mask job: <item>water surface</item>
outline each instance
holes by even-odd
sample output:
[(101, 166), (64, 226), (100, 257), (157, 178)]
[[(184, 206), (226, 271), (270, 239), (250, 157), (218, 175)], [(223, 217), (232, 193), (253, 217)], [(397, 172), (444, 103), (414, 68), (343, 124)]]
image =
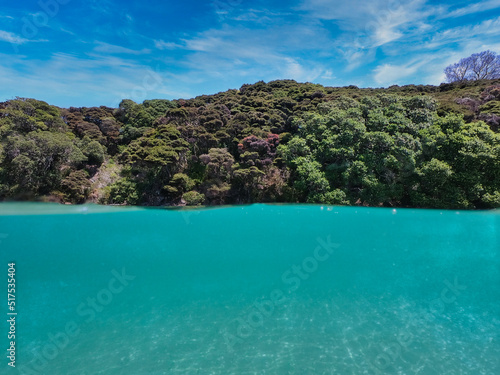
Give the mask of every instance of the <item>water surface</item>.
[[(500, 374), (500, 212), (476, 212), (289, 205), (258, 205), (200, 210), (173, 210), (9, 203), (0, 205), (0, 267), (7, 277), (7, 262), (16, 262), (17, 297), (17, 346), (16, 369), (9, 368), (5, 356), (0, 365), (0, 373), (65, 375), (88, 374), (437, 374)], [(0, 342), (3, 350), (8, 348), (6, 319), (2, 319)], [(3, 317), (7, 313), (6, 303), (1, 301)]]

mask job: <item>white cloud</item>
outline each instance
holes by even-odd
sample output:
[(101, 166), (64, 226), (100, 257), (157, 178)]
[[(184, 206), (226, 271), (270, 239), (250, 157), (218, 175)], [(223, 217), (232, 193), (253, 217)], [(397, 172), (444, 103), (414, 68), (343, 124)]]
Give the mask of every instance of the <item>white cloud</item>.
[(320, 78), (323, 79), (327, 80), (331, 80), (336, 78), (337, 77), (333, 76), (333, 72), (332, 71), (327, 69), (322, 74)]
[(131, 49), (120, 46), (110, 44), (99, 41), (95, 43), (98, 45), (94, 48), (94, 51), (99, 52), (111, 54), (123, 54), (138, 55), (147, 54), (151, 52), (152, 51), (148, 49), (136, 50)]
[[(229, 38), (223, 38), (215, 36), (210, 35), (210, 33), (206, 33), (206, 34), (199, 37), (188, 39), (183, 40), (188, 50), (202, 52), (214, 52), (218, 50), (223, 53), (227, 52), (225, 47), (232, 43)], [(223, 35), (226, 37), (229, 35)]]
[[(474, 17), (460, 19), (460, 27), (453, 27), (457, 22), (454, 18), (496, 8), (500, 0), (485, 0), (482, 7), (472, 2), (460, 5), (432, 6), (425, 0), (315, 0), (299, 0), (302, 4), (291, 13), (282, 13), (275, 9), (249, 9), (242, 6), (218, 9), (219, 13), (227, 12), (222, 22), (198, 33), (186, 33), (179, 39), (165, 34), (153, 39), (140, 35), (131, 28), (119, 29), (112, 32), (131, 42), (127, 47), (90, 40), (87, 57), (79, 58), (66, 54), (55, 54), (48, 61), (16, 60), (19, 68), (9, 61), (3, 67), (2, 76), (9, 75), (9, 89), (16, 95), (20, 88), (27, 88), (40, 97), (46, 94), (48, 86), (60, 96), (83, 98), (85, 93), (93, 92), (92, 100), (108, 103), (109, 96), (119, 96), (133, 91), (149, 73), (150, 60), (162, 61), (168, 72), (161, 73), (162, 84), (147, 93), (153, 97), (169, 95), (173, 97), (190, 96), (184, 92), (175, 94), (173, 87), (186, 87), (200, 94), (216, 88), (224, 89), (236, 87), (243, 82), (289, 78), (299, 81), (320, 81), (364, 85), (421, 82), (438, 84), (445, 66), (463, 57), (487, 48), (494, 50), (500, 33), (500, 18), (485, 20), (476, 25), (468, 24)], [(0, 40), (21, 44), (30, 41), (11, 33), (0, 31)], [(127, 21), (140, 24), (125, 13), (119, 14), (126, 27)], [(110, 29), (103, 25), (99, 35), (109, 35)], [(111, 10), (109, 0), (105, 0), (105, 11)], [(97, 7), (98, 0), (89, 0)], [(22, 75), (15, 71), (29, 72)]]
[(373, 78), (376, 83), (386, 86), (394, 84), (402, 84), (417, 83), (437, 85), (445, 81), (444, 71), (445, 67), (458, 61), (462, 58), (477, 52), (487, 50), (500, 51), (500, 44), (497, 38), (491, 38), (492, 43), (484, 42), (482, 38), (463, 39), (458, 46), (454, 44), (450, 46), (446, 44), (442, 45), (438, 53), (434, 52), (424, 53), (420, 50), (417, 56), (412, 50), (408, 51), (407, 55), (395, 56), (388, 62), (379, 64), (373, 71)]
[(446, 76), (443, 70), (439, 71), (437, 71), (433, 73), (431, 73), (427, 75), (423, 78), (422, 84), (438, 85), (446, 81)]
[(87, 4), (93, 12), (98, 13), (106, 14), (110, 14), (114, 12), (116, 12), (116, 6), (113, 2), (112, 0), (87, 0)]
[(313, 81), (319, 77), (323, 72), (321, 69), (309, 67), (307, 68), (303, 67), (297, 60), (289, 57), (285, 57), (284, 60), (285, 64), (282, 70), (284, 75), (284, 77), (304, 82), (305, 81), (309, 82)]
[[(117, 106), (121, 99), (129, 98), (138, 102), (147, 99), (166, 97), (170, 99), (181, 97), (191, 97), (186, 91), (177, 89), (178, 85), (172, 82), (172, 76), (167, 72), (155, 67), (150, 67), (130, 60), (109, 56), (91, 56), (87, 59), (63, 53), (53, 54), (48, 61), (30, 60), (19, 57), (0, 55), (0, 59), (9, 63), (0, 65), (0, 76), (2, 76), (2, 86), (0, 90), (1, 100), (8, 99), (15, 96), (32, 97), (62, 106), (93, 106), (98, 105)], [(20, 73), (21, 70), (28, 73)]]
[[(279, 22), (262, 29), (245, 28), (240, 22), (234, 25), (226, 24), (218, 29), (211, 29), (176, 41), (152, 40), (158, 49), (178, 51), (166, 54), (165, 58), (175, 57), (175, 65), (182, 70), (190, 73), (176, 75), (175, 79), (187, 84), (201, 86), (210, 82), (215, 86), (225, 89), (235, 87), (243, 82), (252, 83), (259, 80), (292, 79), (311, 82), (320, 79), (333, 80), (332, 69), (338, 68), (339, 60), (332, 58), (335, 54), (335, 41), (330, 39), (326, 30), (316, 23), (307, 21), (299, 23)], [(318, 61), (318, 53), (324, 59), (329, 59), (329, 66)]]
[(183, 45), (177, 43), (171, 42), (166, 42), (162, 40), (153, 40), (154, 44), (157, 49), (162, 50), (180, 49), (185, 48)]
[(399, 39), (403, 36), (402, 32), (397, 31), (393, 25), (381, 25), (375, 30), (374, 37), (374, 42), (373, 47), (377, 47), (391, 42)]
[(497, 18), (485, 20), (480, 23), (475, 25), (463, 26), (447, 29), (433, 34), (429, 41), (421, 45), (422, 48), (433, 49), (441, 48), (443, 46), (449, 45), (452, 43), (466, 43), (469, 41), (479, 37), (484, 41), (489, 38), (497, 39), (500, 34), (500, 17)]
[(405, 49), (421, 42), (421, 37), (434, 29), (429, 20), (437, 12), (437, 8), (428, 6), (424, 0), (405, 0), (397, 1), (375, 0), (369, 2), (362, 0), (343, 1), (339, 0), (304, 0), (298, 9), (305, 13), (307, 17), (321, 21), (325, 24), (333, 23), (341, 30), (335, 35), (336, 52), (344, 58), (347, 63), (342, 70), (349, 72), (375, 60), (377, 56), (377, 51), (382, 50), (385, 55), (398, 55), (401, 50), (401, 45), (405, 42)]
[(415, 73), (422, 64), (410, 64), (402, 65), (384, 64), (377, 67), (374, 72), (374, 80), (379, 84), (386, 86), (400, 83), (402, 79), (407, 77)]
[(7, 42), (18, 45), (30, 42), (30, 40), (21, 37), (13, 33), (1, 30), (0, 31), (0, 40), (6, 42)]
[(27, 39), (19, 36), (13, 33), (1, 30), (0, 31), (0, 41), (7, 42), (11, 44), (15, 53), (19, 53), (19, 46), (27, 43), (38, 42), (48, 42), (48, 40), (44, 39), (35, 39), (37, 40)]
[(306, 0), (296, 9), (307, 12), (313, 17), (324, 20), (334, 20), (341, 21), (344, 28), (358, 28), (360, 24), (368, 18), (366, 15), (373, 14), (377, 6), (375, 1), (368, 3), (362, 0), (353, 0), (349, 2), (336, 0)]
[(240, 21), (258, 23), (258, 24), (269, 23), (275, 22), (278, 17), (288, 17), (292, 15), (292, 13), (288, 12), (285, 13), (272, 11), (268, 9), (258, 9), (252, 8), (254, 9), (243, 9), (241, 13), (230, 18), (233, 21)]
[(326, 20), (335, 21), (343, 30), (363, 32), (377, 29), (381, 26), (394, 25), (401, 25), (428, 17), (432, 10), (426, 7), (424, 0), (413, 0), (397, 1), (375, 0), (368, 2), (365, 0), (353, 0), (349, 1), (339, 0), (304, 0), (298, 9), (306, 12), (312, 17), (322, 20)]
[(487, 1), (476, 2), (450, 12), (443, 14), (442, 18), (452, 18), (461, 17), (467, 15), (486, 11), (498, 8), (500, 8), (500, 0), (491, 0)]

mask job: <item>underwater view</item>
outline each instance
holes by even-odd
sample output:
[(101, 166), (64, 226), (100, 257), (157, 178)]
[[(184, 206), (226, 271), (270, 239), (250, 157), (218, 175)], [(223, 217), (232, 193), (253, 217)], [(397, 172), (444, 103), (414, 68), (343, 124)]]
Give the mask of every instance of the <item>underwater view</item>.
[(3, 2), (0, 11), (0, 345), (0, 375), (500, 375), (500, 0), (248, 0), (175, 1), (171, 0), (26, 0)]
[[(102, 374), (472, 374), (500, 374), (500, 213), (496, 211), (456, 211), (349, 207), (318, 205), (265, 205), (231, 206), (209, 209), (177, 210), (106, 207), (94, 205), (70, 206), (41, 203), (1, 203), (0, 208), (0, 262), (5, 278), (9, 271), (15, 280), (15, 310), (2, 301), (2, 349), (9, 354), (10, 341), (15, 341), (15, 367), (2, 365), (2, 374), (49, 374), (53, 375)], [(6, 338), (14, 326), (15, 340)]]

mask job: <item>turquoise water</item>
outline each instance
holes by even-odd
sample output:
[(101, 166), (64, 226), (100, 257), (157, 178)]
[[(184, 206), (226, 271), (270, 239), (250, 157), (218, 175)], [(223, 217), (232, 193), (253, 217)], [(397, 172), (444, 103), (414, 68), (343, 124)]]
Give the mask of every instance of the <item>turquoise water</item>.
[[(343, 374), (500, 374), (500, 212), (476, 212), (289, 205), (258, 205), (190, 211), (39, 204), (0, 204), (0, 264), (2, 289), (7, 289), (7, 263), (16, 262), (16, 369), (9, 367), (5, 354), (0, 364), (1, 374)], [(9, 347), (6, 299), (0, 302), (2, 318), (0, 341), (4, 354)]]

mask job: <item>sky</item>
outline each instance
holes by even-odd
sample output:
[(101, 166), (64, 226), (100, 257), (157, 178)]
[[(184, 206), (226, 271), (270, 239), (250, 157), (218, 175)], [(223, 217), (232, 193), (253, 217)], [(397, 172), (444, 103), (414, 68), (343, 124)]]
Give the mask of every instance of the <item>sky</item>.
[(35, 98), (62, 107), (101, 106), (116, 107), (122, 99), (129, 98), (139, 103), (146, 99), (161, 98), (170, 99), (187, 98), (239, 88), (244, 84), (281, 79), (318, 83), (327, 86), (387, 87), (396, 84), (439, 84), (444, 81), (444, 68), (462, 58), (487, 49), (500, 53), (500, 0), (471, 1), (379, 0), (206, 0), (202, 1), (178, 0), (25, 0), (4, 2), (0, 7), (0, 101), (21, 97)]

